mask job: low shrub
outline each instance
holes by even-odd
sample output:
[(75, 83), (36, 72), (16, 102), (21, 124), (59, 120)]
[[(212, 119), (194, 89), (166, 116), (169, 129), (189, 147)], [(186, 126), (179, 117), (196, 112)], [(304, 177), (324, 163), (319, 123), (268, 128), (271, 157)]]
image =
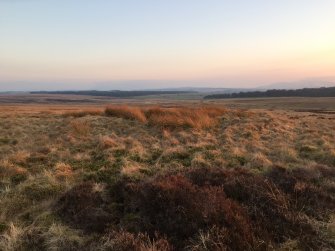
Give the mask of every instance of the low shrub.
[(199, 229), (208, 229), (215, 225), (227, 228), (227, 232), (225, 242), (230, 245), (231, 250), (248, 250), (253, 244), (253, 234), (251, 225), (247, 215), (243, 208), (227, 197), (222, 187), (200, 187), (191, 183), (188, 179), (180, 175), (163, 177), (147, 183), (142, 184), (134, 188), (134, 192), (133, 207), (131, 211), (137, 211), (141, 219), (141, 231), (145, 231), (152, 235), (156, 231), (160, 232), (168, 237), (176, 247), (180, 247), (185, 246), (187, 241), (198, 233)]
[(117, 250), (124, 250), (137, 243), (138, 233), (147, 233), (153, 240), (158, 233), (166, 237), (170, 244), (178, 250), (188, 249), (193, 250), (267, 250), (274, 247), (278, 247), (290, 240), (297, 240), (298, 247), (303, 250), (309, 249), (330, 248), (332, 244), (312, 225), (313, 220), (307, 220), (330, 217), (335, 208), (333, 195), (327, 190), (322, 191), (322, 181), (330, 178), (332, 171), (326, 167), (319, 166), (309, 170), (302, 169), (290, 170), (276, 168), (262, 175), (257, 175), (243, 169), (194, 168), (179, 174), (168, 173), (161, 176), (152, 177), (145, 181), (139, 181), (123, 178), (109, 187), (106, 183), (105, 193), (94, 191), (92, 183), (85, 183), (70, 190), (58, 201), (57, 212), (63, 219), (77, 227), (89, 231), (106, 231), (110, 225), (128, 231), (118, 236), (107, 236), (106, 242)]
[(283, 168), (273, 168), (266, 176), (283, 191), (291, 196), (294, 204), (295, 210), (303, 212), (308, 215), (319, 220), (328, 220), (331, 212), (335, 209), (335, 199), (333, 195), (322, 186), (322, 182), (335, 174), (335, 169), (333, 168), (322, 166), (317, 166), (310, 168), (298, 168), (290, 170)]
[[(200, 186), (223, 186), (225, 192), (228, 198), (232, 199), (248, 210), (248, 214), (253, 223), (255, 234), (259, 239), (266, 243), (272, 243), (276, 245), (285, 242), (287, 238), (299, 240), (300, 249), (305, 249), (312, 248), (317, 249), (323, 238), (316, 230), (312, 224), (303, 217), (300, 216), (302, 212), (315, 219), (326, 219), (330, 217), (335, 208), (334, 197), (321, 186), (322, 182), (322, 175), (318, 178), (319, 187), (312, 183), (314, 179), (320, 175), (315, 173), (315, 169), (309, 170), (305, 168), (289, 170), (282, 168), (275, 168), (264, 175), (255, 175), (244, 169), (229, 170), (215, 169), (206, 169), (202, 168), (189, 171), (186, 175), (196, 184)], [(298, 187), (303, 183), (302, 189)]]
[(94, 189), (94, 183), (90, 182), (86, 182), (77, 186), (73, 188), (62, 196), (58, 201), (55, 207), (55, 210), (58, 215), (67, 222), (88, 232), (101, 232), (113, 221), (113, 217), (108, 211), (106, 204), (106, 200), (103, 196), (101, 192)]

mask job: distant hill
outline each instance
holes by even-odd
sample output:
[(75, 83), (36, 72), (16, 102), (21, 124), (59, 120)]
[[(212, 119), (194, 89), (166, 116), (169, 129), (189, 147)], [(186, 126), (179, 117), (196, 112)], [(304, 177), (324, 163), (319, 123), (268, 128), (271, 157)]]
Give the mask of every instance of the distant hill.
[(179, 87), (177, 88), (170, 88), (150, 89), (146, 89), (143, 91), (179, 91), (188, 92), (205, 93), (209, 94), (214, 93), (233, 93), (245, 91), (246, 92), (259, 90), (263, 90), (264, 89), (254, 88), (233, 88), (205, 87)]
[(237, 93), (219, 94), (208, 95), (203, 98), (206, 99), (212, 99), (243, 98), (247, 98), (270, 97), (335, 97), (335, 87), (324, 87), (320, 88), (308, 88), (293, 90), (276, 90), (276, 89), (264, 91), (242, 92)]
[(30, 94), (52, 94), (73, 95), (79, 95), (98, 96), (122, 98), (134, 97), (139, 96), (156, 95), (177, 94), (194, 93), (196, 92), (188, 91), (121, 91), (117, 90), (111, 91), (105, 91), (90, 90), (86, 91), (38, 91), (30, 92)]
[(331, 79), (325, 79), (327, 80), (321, 79), (318, 79), (314, 80), (304, 80), (293, 82), (284, 82), (276, 83), (268, 85), (261, 86), (258, 88), (263, 89), (269, 90), (276, 89), (285, 89), (290, 90), (295, 89), (312, 88), (331, 87), (335, 87), (335, 80)]

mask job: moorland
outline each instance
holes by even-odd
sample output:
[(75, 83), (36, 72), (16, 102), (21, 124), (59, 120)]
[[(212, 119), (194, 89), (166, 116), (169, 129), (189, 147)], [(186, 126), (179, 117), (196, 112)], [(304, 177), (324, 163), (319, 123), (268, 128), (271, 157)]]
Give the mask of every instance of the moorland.
[(203, 101), (192, 99), (185, 101), (176, 99), (154, 97), (150, 99), (113, 99), (78, 96), (74, 97), (33, 95), (0, 98), (0, 250), (198, 250), (334, 250), (335, 243), (335, 98), (323, 98), (246, 99), (225, 101)]

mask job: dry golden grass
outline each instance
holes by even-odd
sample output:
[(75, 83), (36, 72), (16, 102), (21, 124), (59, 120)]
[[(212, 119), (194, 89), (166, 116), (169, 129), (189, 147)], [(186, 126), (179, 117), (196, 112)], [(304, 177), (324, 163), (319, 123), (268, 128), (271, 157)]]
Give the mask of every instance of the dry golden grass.
[(150, 108), (145, 111), (149, 124), (165, 128), (190, 128), (201, 129), (210, 128), (214, 126), (218, 123), (217, 117), (221, 116), (226, 113), (226, 109), (217, 107), (207, 107), (191, 108), (183, 107), (173, 108), (169, 108), (153, 107), (155, 108)]
[(60, 179), (65, 179), (69, 178), (73, 175), (73, 171), (71, 166), (68, 164), (60, 162), (61, 163), (57, 163), (55, 167), (56, 171), (55, 172), (55, 176)]
[(13, 224), (13, 223), (9, 223), (9, 228), (7, 232), (1, 236), (0, 243), (0, 250), (9, 251), (14, 251), (22, 249), (22, 237), (24, 233), (24, 229), (21, 227)]
[(24, 168), (20, 167), (8, 160), (3, 160), (1, 161), (0, 162), (0, 178), (11, 178), (21, 176), (27, 176), (28, 174), (27, 170)]
[(108, 116), (119, 117), (121, 118), (137, 120), (143, 123), (147, 123), (150, 125), (159, 127), (164, 128), (188, 128), (201, 129), (210, 128), (214, 126), (218, 123), (217, 117), (221, 116), (227, 112), (227, 110), (223, 108), (217, 107), (201, 107), (197, 108), (179, 107), (174, 108), (154, 107), (144, 108), (133, 106), (110, 106), (106, 108), (105, 112)]
[(74, 111), (64, 112), (62, 115), (66, 117), (79, 117), (92, 116), (96, 116), (103, 115), (103, 110), (99, 109), (95, 109), (97, 110), (84, 110)]
[(91, 130), (90, 123), (89, 125), (88, 121), (80, 119), (76, 119), (76, 120), (71, 121), (71, 128), (74, 134), (78, 136), (87, 136), (90, 132), (90, 128)]
[(117, 142), (113, 137), (109, 136), (104, 136), (100, 138), (100, 143), (103, 148), (109, 148), (118, 146), (118, 143)]
[(108, 106), (105, 110), (105, 114), (109, 116), (118, 117), (122, 118), (129, 119), (137, 120), (144, 123), (146, 122), (146, 118), (143, 112), (139, 107), (127, 106)]
[(30, 153), (27, 151), (18, 151), (15, 153), (11, 156), (10, 155), (10, 160), (16, 163), (21, 164), (25, 164), (27, 160), (30, 156)]

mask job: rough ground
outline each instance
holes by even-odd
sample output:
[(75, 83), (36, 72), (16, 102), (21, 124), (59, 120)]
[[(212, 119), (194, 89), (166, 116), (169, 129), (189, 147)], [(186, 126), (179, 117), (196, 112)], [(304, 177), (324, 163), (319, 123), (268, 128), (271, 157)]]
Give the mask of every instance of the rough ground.
[(119, 111), (106, 112), (99, 108), (78, 112), (74, 111), (40, 112), (33, 109), (14, 113), (3, 111), (0, 116), (0, 250), (267, 250), (333, 250), (335, 246), (335, 114), (301, 113), (288, 111), (244, 110), (213, 108), (200, 113), (198, 108), (154, 108), (149, 112), (145, 108), (113, 107)]

